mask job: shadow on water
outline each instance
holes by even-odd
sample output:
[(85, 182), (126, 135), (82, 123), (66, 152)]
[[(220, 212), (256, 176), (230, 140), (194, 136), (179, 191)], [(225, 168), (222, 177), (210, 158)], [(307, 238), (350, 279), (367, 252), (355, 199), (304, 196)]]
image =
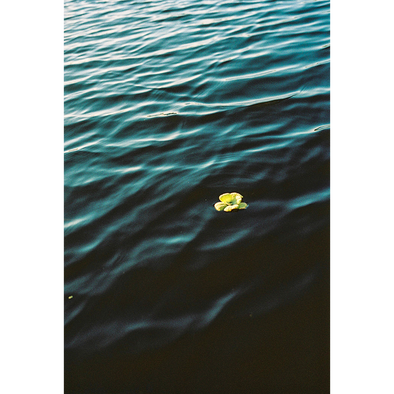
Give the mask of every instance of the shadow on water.
[[(262, 386), (271, 393), (280, 393), (299, 386), (305, 394), (318, 392), (328, 385), (329, 341), (329, 275), (327, 271), (329, 228), (317, 232), (306, 241), (280, 242), (275, 234), (260, 241), (254, 240), (244, 247), (232, 248), (225, 253), (214, 253), (210, 264), (198, 269), (183, 270), (182, 261), (189, 261), (190, 257), (187, 250), (179, 255), (171, 270), (153, 273), (147, 268), (133, 271), (120, 278), (96, 308), (85, 312), (93, 316), (104, 315), (106, 320), (131, 312), (134, 316), (160, 304), (160, 315), (168, 317), (179, 311), (178, 319), (173, 318), (173, 327), (163, 324), (142, 326), (126, 331), (123, 337), (115, 342), (91, 352), (81, 348), (66, 350), (65, 364), (67, 392), (77, 392), (79, 387), (90, 387), (89, 392), (110, 392), (213, 393), (260, 392)], [(217, 294), (229, 294), (241, 281), (248, 291), (235, 291), (235, 295), (207, 325), (195, 323), (183, 330), (182, 316), (197, 314), (205, 300), (217, 299)]]

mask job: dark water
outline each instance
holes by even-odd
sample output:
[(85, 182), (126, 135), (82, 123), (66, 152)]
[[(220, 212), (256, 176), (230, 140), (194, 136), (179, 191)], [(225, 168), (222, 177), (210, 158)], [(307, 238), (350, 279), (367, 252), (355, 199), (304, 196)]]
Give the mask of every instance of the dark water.
[[(65, 393), (273, 393), (329, 393), (329, 204), (330, 120), (329, 111), (330, 1), (123, 1), (65, 1), (65, 364)], [(225, 213), (212, 208), (221, 193), (234, 191), (241, 193), (249, 206), (245, 211)]]

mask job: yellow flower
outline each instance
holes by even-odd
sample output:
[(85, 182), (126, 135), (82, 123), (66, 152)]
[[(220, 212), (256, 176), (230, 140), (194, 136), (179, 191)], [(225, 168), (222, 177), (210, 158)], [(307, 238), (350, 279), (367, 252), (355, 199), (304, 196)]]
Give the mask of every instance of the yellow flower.
[(233, 210), (244, 209), (248, 208), (248, 204), (247, 204), (243, 202), (242, 201), (243, 196), (240, 194), (236, 192), (231, 192), (233, 193), (225, 193), (220, 195), (219, 198), (220, 202), (217, 202), (214, 206), (217, 211), (222, 211), (229, 212)]

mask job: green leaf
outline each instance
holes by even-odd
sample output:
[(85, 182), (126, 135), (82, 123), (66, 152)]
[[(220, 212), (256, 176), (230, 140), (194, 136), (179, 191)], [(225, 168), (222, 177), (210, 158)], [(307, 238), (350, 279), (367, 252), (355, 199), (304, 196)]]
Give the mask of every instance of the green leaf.
[(239, 205), (239, 209), (246, 209), (248, 206), (249, 205), (243, 202), (242, 201)]

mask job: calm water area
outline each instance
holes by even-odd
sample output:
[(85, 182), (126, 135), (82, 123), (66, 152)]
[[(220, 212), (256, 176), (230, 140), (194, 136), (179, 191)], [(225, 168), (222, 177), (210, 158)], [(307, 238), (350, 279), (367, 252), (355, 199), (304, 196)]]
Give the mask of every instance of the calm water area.
[[(258, 394), (329, 394), (330, 371), (330, 4), (329, 0), (185, 1), (64, 0), (64, 16), (64, 381), (66, 394)], [(213, 206), (224, 192), (241, 192), (248, 207), (245, 211), (217, 212)]]

